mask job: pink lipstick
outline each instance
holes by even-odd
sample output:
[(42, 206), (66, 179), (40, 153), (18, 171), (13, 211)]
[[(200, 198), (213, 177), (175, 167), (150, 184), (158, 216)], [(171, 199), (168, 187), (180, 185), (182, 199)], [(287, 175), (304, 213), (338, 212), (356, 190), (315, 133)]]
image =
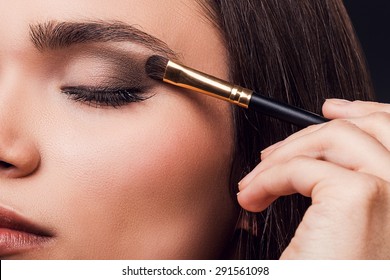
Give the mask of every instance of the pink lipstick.
[(36, 225), (19, 215), (9, 210), (0, 207), (0, 257), (11, 255), (19, 253), (43, 246), (47, 242), (54, 236), (48, 231)]

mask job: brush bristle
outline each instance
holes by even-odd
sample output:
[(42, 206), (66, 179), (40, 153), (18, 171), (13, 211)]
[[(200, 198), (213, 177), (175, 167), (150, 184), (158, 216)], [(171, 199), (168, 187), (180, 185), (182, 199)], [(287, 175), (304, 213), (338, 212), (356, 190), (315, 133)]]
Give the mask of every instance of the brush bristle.
[(169, 59), (166, 58), (161, 56), (156, 55), (152, 55), (154, 56), (149, 57), (145, 65), (145, 70), (148, 76), (156, 80), (160, 80), (162, 81), (164, 77), (166, 67), (168, 63)]

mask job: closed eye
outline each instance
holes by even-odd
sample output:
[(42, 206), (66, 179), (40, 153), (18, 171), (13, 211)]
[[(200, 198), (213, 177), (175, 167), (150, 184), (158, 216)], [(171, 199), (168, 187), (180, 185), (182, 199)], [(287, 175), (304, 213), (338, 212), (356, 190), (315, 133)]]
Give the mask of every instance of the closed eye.
[(62, 93), (66, 94), (69, 98), (75, 101), (85, 103), (88, 105), (96, 107), (102, 107), (109, 106), (114, 108), (126, 105), (130, 103), (139, 102), (144, 101), (152, 96), (146, 96), (145, 90), (141, 88), (135, 87), (99, 87), (77, 86), (74, 87), (64, 87), (61, 89)]

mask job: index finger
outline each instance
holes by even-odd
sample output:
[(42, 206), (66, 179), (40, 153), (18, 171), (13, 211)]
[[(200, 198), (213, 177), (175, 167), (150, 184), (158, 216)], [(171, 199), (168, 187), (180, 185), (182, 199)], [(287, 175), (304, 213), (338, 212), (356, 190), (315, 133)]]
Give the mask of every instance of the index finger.
[(390, 104), (380, 103), (376, 102), (362, 101), (356, 100), (358, 101), (351, 101), (340, 99), (327, 99), (323, 105), (322, 109), (324, 116), (331, 119), (340, 118), (352, 118), (359, 117), (371, 114), (375, 112), (385, 112), (390, 113)]

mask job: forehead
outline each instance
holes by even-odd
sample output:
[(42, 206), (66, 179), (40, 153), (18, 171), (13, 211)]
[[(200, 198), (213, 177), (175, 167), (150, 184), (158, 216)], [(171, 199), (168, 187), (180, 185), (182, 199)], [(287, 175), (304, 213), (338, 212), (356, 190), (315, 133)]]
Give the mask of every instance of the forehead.
[(29, 33), (28, 27), (32, 24), (43, 23), (51, 20), (58, 21), (75, 21), (116, 20), (132, 25), (143, 31), (152, 35), (163, 41), (171, 48), (182, 56), (183, 61), (195, 67), (202, 68), (206, 65), (199, 65), (199, 56), (205, 56), (205, 54), (218, 60), (218, 57), (224, 56), (223, 48), (218, 33), (211, 23), (207, 21), (203, 11), (196, 0), (141, 0), (117, 0), (113, 1), (99, 0), (73, 0), (69, 1), (57, 0), (48, 1), (44, 0), (1, 0), (0, 5), (0, 35), (3, 40), (0, 44), (0, 48), (13, 47), (25, 48)]

